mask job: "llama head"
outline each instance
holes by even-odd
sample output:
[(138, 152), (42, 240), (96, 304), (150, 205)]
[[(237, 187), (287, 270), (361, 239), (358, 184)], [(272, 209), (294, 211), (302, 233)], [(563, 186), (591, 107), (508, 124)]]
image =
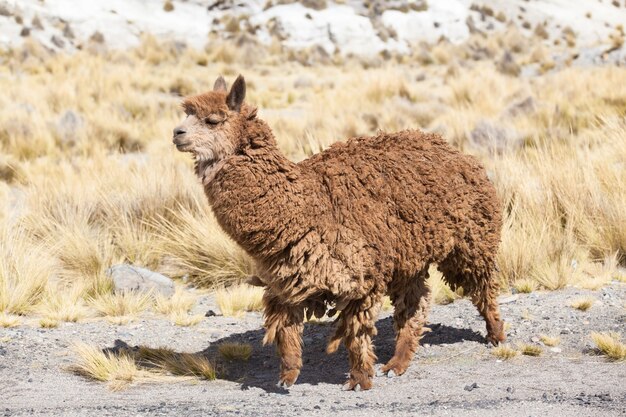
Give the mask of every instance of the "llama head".
[(224, 78), (220, 76), (215, 82), (213, 90), (202, 94), (186, 98), (183, 103), (183, 107), (187, 116), (183, 122), (173, 130), (173, 142), (179, 151), (193, 153), (197, 163), (206, 168), (210, 168), (223, 159), (235, 153), (241, 144), (244, 123), (246, 119), (255, 118), (256, 110), (242, 103), (245, 97), (246, 87), (244, 79), (240, 74), (228, 93)]

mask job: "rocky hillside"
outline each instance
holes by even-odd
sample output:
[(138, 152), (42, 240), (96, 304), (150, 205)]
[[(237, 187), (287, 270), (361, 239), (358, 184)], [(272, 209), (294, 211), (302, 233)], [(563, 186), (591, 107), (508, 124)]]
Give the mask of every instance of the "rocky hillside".
[(406, 1), (360, 0), (307, 0), (299, 2), (288, 0), (97, 0), (77, 2), (70, 0), (0, 0), (0, 49), (15, 47), (32, 38), (52, 49), (70, 51), (90, 43), (111, 48), (121, 48), (137, 45), (144, 33), (199, 47), (205, 46), (208, 40), (222, 38), (239, 40), (252, 39), (267, 44), (277, 41), (289, 48), (315, 48), (328, 54), (369, 56), (384, 53), (410, 53), (413, 44), (423, 41), (431, 43), (443, 39), (456, 43), (464, 41), (473, 33), (500, 31), (513, 24), (528, 36), (535, 35), (547, 44), (577, 47), (584, 51), (591, 50), (613, 61), (624, 61), (624, 54), (622, 47), (626, 17), (626, 0), (593, 0), (581, 1), (553, 0), (410, 0)]

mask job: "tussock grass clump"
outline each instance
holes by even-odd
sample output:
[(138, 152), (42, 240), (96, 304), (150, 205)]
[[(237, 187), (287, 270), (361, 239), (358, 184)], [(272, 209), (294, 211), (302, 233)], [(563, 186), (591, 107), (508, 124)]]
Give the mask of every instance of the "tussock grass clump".
[(572, 301), (570, 305), (571, 307), (581, 311), (588, 311), (593, 305), (595, 301), (595, 299), (590, 297), (585, 297), (587, 298), (579, 298)]
[(138, 315), (149, 307), (152, 303), (153, 297), (151, 293), (142, 293), (131, 291), (122, 291), (124, 292), (113, 294), (115, 293), (104, 294), (90, 299), (90, 304), (100, 315), (105, 317), (114, 324), (124, 324), (134, 320)]
[(219, 289), (215, 293), (216, 302), (221, 311), (224, 316), (238, 317), (246, 312), (255, 311), (261, 311), (263, 306), (262, 302), (263, 292), (263, 288), (251, 286), (244, 284), (223, 289)]
[(520, 279), (513, 283), (513, 287), (520, 293), (530, 293), (536, 290), (537, 288), (537, 282), (529, 279)]
[(78, 358), (77, 362), (70, 367), (70, 371), (87, 378), (99, 381), (106, 382), (112, 390), (119, 390), (131, 383), (137, 380), (146, 379), (150, 375), (145, 371), (140, 370), (132, 356), (124, 353), (116, 355), (110, 353), (106, 353), (96, 347), (81, 343), (76, 343), (73, 348)]
[(67, 288), (61, 286), (54, 290), (49, 289), (47, 294), (43, 298), (42, 302), (36, 311), (44, 317), (40, 321), (41, 327), (46, 327), (42, 323), (51, 324), (61, 322), (76, 322), (88, 316), (89, 312), (83, 300), (83, 290), (78, 286)]
[(198, 354), (178, 353), (166, 348), (151, 348), (143, 346), (136, 350), (124, 349), (115, 352), (103, 350), (83, 343), (76, 343), (73, 348), (77, 356), (77, 362), (69, 367), (70, 371), (90, 379), (106, 382), (112, 390), (120, 390), (134, 382), (140, 383), (145, 382), (166, 381), (175, 378), (197, 378), (209, 380), (214, 380), (216, 376), (215, 368), (207, 358)]
[(60, 324), (58, 320), (54, 318), (48, 317), (43, 317), (39, 319), (38, 323), (41, 328), (57, 328)]
[(155, 311), (166, 315), (177, 312), (188, 312), (193, 308), (197, 301), (197, 297), (191, 293), (187, 291), (182, 287), (177, 286), (174, 293), (171, 297), (167, 297), (160, 294), (155, 295), (154, 300), (154, 307)]
[(185, 312), (181, 311), (175, 311), (169, 315), (169, 319), (170, 319), (172, 323), (178, 326), (187, 327), (196, 325), (200, 323), (204, 318), (204, 314), (189, 314)]
[(491, 349), (491, 353), (499, 359), (504, 360), (509, 360), (513, 358), (519, 354), (520, 352), (506, 344), (503, 344), (498, 346)]
[(19, 326), (21, 323), (20, 317), (16, 315), (8, 314), (4, 312), (0, 312), (0, 327), (6, 328)]
[(0, 312), (19, 315), (26, 314), (32, 311), (41, 300), (50, 281), (51, 277), (57, 270), (55, 261), (43, 249), (40, 245), (31, 244), (23, 229), (3, 230), (0, 225), (0, 286)]
[(206, 357), (199, 354), (179, 353), (167, 348), (153, 348), (141, 346), (135, 354), (136, 359), (138, 362), (172, 374), (177, 376), (196, 377), (208, 380), (212, 380), (216, 379), (216, 370), (214, 366)]
[(522, 344), (518, 348), (522, 355), (531, 356), (539, 356), (543, 353), (543, 349), (540, 346), (532, 344)]
[(600, 352), (612, 360), (617, 361), (626, 361), (626, 345), (621, 340), (621, 334), (614, 332), (592, 332), (591, 338)]
[(546, 346), (550, 347), (554, 347), (559, 345), (561, 340), (560, 341), (560, 337), (553, 337), (543, 334), (542, 333), (539, 337), (541, 342)]
[(228, 360), (234, 360), (247, 361), (250, 357), (252, 353), (252, 347), (250, 344), (234, 343), (224, 343), (219, 345), (218, 350), (223, 357)]

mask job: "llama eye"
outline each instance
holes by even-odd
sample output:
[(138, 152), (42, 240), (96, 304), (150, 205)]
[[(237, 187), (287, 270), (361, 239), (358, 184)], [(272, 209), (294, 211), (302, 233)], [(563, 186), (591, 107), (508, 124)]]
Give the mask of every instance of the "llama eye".
[(218, 115), (211, 115), (206, 118), (205, 119), (205, 123), (215, 125), (223, 121), (223, 118)]

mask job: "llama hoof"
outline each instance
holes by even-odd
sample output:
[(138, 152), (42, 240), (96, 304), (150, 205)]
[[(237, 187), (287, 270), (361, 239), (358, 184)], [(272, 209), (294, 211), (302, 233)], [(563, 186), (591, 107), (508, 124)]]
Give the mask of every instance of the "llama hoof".
[(350, 381), (348, 382), (347, 382), (342, 386), (342, 390), (345, 391), (353, 391), (357, 392), (361, 391), (361, 386), (358, 382), (356, 385), (353, 385)]
[(290, 383), (284, 380), (281, 380), (275, 385), (279, 388), (283, 389), (287, 389), (294, 385), (292, 384), (294, 383)]

